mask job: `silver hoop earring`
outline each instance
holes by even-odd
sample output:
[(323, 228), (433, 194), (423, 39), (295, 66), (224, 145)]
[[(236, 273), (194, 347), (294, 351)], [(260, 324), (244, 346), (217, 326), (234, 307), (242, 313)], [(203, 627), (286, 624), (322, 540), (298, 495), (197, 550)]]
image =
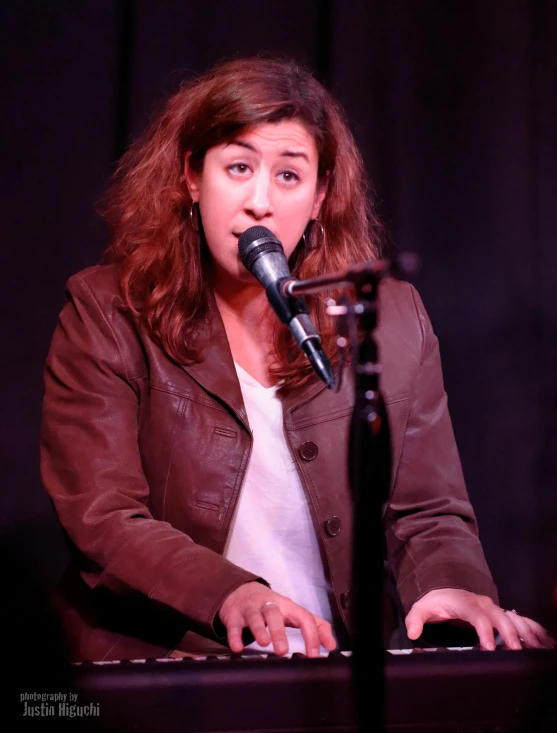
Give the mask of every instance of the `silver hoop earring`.
[(194, 219), (194, 208), (197, 202), (192, 201), (189, 213), (189, 218), (190, 224), (194, 232), (199, 233), (200, 229), (199, 228), (199, 205), (197, 204), (197, 211)]
[[(313, 250), (322, 246), (325, 242), (325, 231), (322, 224), (319, 220), (315, 219), (309, 222), (302, 237), (306, 250)], [(314, 241), (316, 238), (314, 234), (314, 224), (318, 224), (320, 228), (321, 241), (318, 243)]]
[(326, 238), (325, 231), (323, 225), (320, 221), (316, 219), (315, 223), (319, 225), (321, 234), (321, 242), (319, 246), (324, 246)]

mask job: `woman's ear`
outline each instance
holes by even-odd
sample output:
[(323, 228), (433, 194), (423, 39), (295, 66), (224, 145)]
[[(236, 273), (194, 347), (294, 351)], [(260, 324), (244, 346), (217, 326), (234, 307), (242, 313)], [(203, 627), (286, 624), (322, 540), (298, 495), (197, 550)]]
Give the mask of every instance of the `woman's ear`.
[(185, 157), (184, 162), (184, 179), (191, 197), (194, 202), (199, 202), (199, 184), (200, 175), (192, 170), (189, 164), (191, 156), (191, 152), (188, 152)]

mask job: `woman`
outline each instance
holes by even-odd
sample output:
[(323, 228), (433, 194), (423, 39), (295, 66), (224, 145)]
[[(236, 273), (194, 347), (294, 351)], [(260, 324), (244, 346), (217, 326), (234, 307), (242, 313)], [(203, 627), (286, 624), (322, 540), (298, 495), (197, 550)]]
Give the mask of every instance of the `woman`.
[[(74, 659), (118, 659), (227, 648), (238, 653), (247, 645), (276, 652), (303, 651), (310, 656), (347, 644), (350, 619), (351, 506), (345, 455), (352, 397), (349, 383), (338, 394), (327, 390), (271, 311), (263, 290), (237, 256), (239, 235), (254, 224), (268, 227), (282, 242), (293, 274), (300, 278), (336, 271), (377, 255), (378, 224), (368, 208), (362, 162), (342, 115), (323, 86), (292, 62), (248, 59), (223, 64), (180, 90), (123, 158), (105, 207), (113, 238), (103, 264), (72, 277), (47, 362), (42, 445), (42, 478), (73, 548), (74, 559), (57, 597)], [(411, 640), (420, 637), (424, 623), (456, 619), (473, 625), (484, 648), (494, 649), (494, 628), (510, 648), (547, 644), (546, 632), (533, 621), (502, 610), (479, 542), (474, 515), (466, 494), (443, 389), (437, 342), (417, 292), (407, 284), (386, 281), (380, 286), (382, 377), (392, 431), (394, 480), (385, 520), (388, 555)], [(309, 303), (326, 352), (334, 360), (334, 330), (318, 297)]]

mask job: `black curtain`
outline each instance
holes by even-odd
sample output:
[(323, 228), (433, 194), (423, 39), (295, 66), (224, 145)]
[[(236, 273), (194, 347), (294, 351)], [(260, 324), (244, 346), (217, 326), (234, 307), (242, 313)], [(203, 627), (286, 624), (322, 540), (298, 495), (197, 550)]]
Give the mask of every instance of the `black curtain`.
[(2, 532), (32, 555), (38, 573), (54, 583), (67, 559), (61, 533), (39, 480), (38, 451), (43, 364), (69, 275), (99, 260), (107, 235), (95, 209), (119, 154), (147, 122), (155, 106), (184, 79), (221, 59), (269, 51), (288, 53), (310, 66), (343, 104), (365, 158), (393, 251), (416, 251), (424, 263), (416, 282), (440, 339), (447, 392), (470, 495), (477, 512), (481, 536), (504, 605), (541, 619), (547, 614), (550, 589), (557, 578), (557, 142), (557, 4), (552, 0), (321, 0), (287, 0), (265, 4), (254, 0), (187, 2), (29, 0), (0, 7), (1, 48), (4, 54), (2, 240), (4, 319), (2, 372), (4, 387)]

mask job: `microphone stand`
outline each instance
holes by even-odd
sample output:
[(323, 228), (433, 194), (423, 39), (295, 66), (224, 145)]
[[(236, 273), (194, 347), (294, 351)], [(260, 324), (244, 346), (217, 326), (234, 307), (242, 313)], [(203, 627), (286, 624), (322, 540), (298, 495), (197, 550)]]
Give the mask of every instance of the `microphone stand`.
[[(319, 277), (301, 281), (288, 281), (284, 287), (285, 295), (292, 297), (341, 286), (352, 286), (357, 300), (351, 304), (329, 306), (328, 313), (345, 320), (343, 331), (351, 333), (355, 400), (350, 427), (348, 453), (349, 480), (353, 499), (354, 532), (352, 565), (353, 623), (353, 643), (352, 664), (356, 712), (359, 730), (364, 733), (385, 731), (385, 651), (383, 647), (383, 608), (384, 550), (383, 507), (388, 498), (391, 478), (391, 445), (388, 418), (380, 388), (380, 374), (379, 351), (375, 336), (378, 320), (378, 296), (380, 280), (386, 275), (399, 276), (410, 274), (417, 269), (417, 258), (410, 253), (400, 256), (394, 264), (384, 260), (366, 262), (353, 266), (346, 273)], [(373, 707), (370, 703), (370, 689), (375, 693)], [(373, 688), (364, 683), (371, 677)]]

